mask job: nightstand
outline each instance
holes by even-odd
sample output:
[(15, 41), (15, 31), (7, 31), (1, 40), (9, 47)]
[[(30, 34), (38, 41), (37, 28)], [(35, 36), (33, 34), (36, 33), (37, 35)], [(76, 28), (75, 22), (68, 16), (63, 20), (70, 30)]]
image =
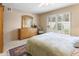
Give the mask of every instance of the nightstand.
[(45, 32), (43, 31), (39, 31), (38, 34), (39, 36), (39, 34), (43, 34)]

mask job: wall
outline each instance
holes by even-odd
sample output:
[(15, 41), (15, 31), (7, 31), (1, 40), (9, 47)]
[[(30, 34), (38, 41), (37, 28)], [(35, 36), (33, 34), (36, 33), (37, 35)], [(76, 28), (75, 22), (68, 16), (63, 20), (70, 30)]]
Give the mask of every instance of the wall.
[(11, 9), (13, 10), (9, 11), (6, 6), (4, 9), (4, 40), (5, 44), (13, 40), (17, 40), (18, 38), (18, 33), (17, 29), (21, 27), (21, 16), (24, 15), (29, 15), (33, 17), (34, 19), (33, 23), (36, 23), (38, 26), (38, 16), (34, 14), (21, 12), (22, 11)]
[(42, 27), (45, 32), (46, 28), (46, 18), (47, 16), (53, 14), (51, 15), (59, 13), (70, 12), (71, 14), (71, 20), (70, 18), (71, 24), (71, 35), (79, 36), (79, 4), (75, 4), (77, 5), (74, 5), (67, 7), (59, 9), (52, 11), (42, 14), (40, 14), (40, 23), (41, 29)]

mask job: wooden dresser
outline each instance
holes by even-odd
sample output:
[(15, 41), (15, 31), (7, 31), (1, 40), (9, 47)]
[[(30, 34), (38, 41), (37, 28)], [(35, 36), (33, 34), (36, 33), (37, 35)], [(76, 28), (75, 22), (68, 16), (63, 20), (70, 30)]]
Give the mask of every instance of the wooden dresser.
[(0, 53), (3, 52), (3, 14), (4, 8), (1, 4), (0, 6)]
[(18, 39), (25, 39), (31, 37), (35, 35), (37, 35), (37, 28), (22, 28), (18, 30)]

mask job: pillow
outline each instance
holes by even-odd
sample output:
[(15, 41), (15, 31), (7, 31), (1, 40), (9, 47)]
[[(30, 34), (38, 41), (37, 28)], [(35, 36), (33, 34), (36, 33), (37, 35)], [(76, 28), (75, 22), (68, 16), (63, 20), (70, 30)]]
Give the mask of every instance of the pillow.
[(74, 45), (75, 48), (79, 48), (79, 41), (77, 42), (75, 42)]

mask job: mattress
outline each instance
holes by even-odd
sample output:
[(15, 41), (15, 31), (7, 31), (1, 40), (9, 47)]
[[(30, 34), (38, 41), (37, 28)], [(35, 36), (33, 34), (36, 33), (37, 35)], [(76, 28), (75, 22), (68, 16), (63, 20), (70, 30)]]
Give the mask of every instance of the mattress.
[(73, 45), (74, 45), (75, 42), (79, 40), (79, 37), (73, 37), (69, 35), (67, 35), (56, 33), (48, 32), (50, 33), (46, 33), (41, 35), (34, 36), (28, 40), (27, 45), (27, 51), (33, 55), (36, 56), (71, 56), (74, 49), (75, 49)]

